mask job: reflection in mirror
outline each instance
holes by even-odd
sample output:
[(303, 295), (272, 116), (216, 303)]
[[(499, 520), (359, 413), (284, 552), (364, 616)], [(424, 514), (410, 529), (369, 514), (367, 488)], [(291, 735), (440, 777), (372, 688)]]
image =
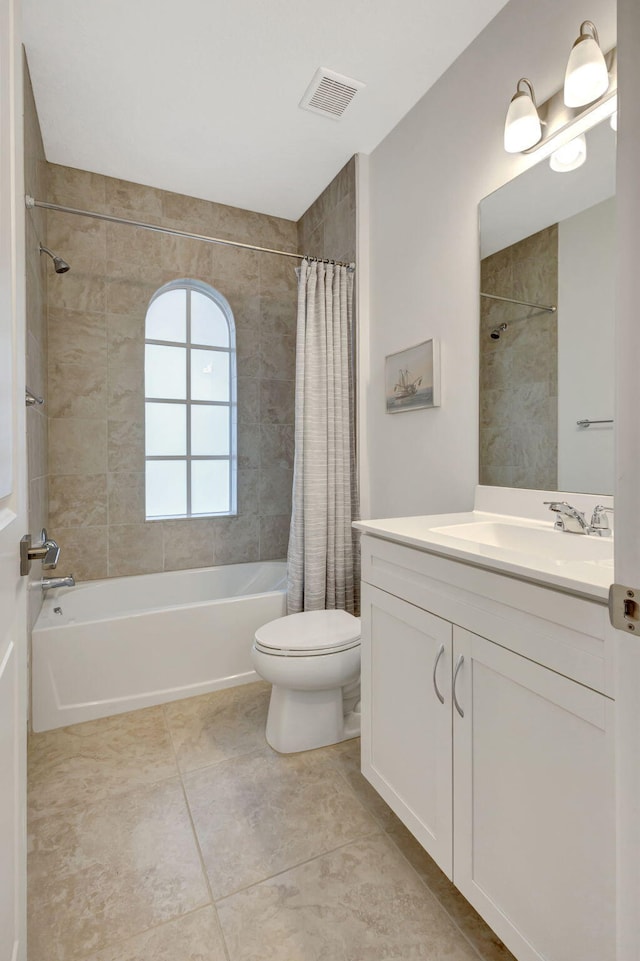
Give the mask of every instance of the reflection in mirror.
[[(607, 121), (587, 133), (587, 161), (582, 167), (567, 173), (556, 173), (545, 159), (482, 201), (480, 208), (481, 295), (480, 302), (480, 484), (605, 494), (613, 492), (613, 352), (615, 189), (615, 135)], [(605, 422), (579, 425), (584, 420)]]

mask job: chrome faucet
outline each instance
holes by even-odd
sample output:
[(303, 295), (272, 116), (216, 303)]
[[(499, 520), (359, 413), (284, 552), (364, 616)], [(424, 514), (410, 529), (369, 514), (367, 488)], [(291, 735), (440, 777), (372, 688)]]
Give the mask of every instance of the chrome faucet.
[(47, 578), (48, 577), (42, 577), (40, 584), (43, 592), (45, 592), (52, 589), (64, 587), (75, 587), (75, 580), (73, 575), (63, 576)]
[(41, 560), (44, 569), (47, 570), (55, 569), (59, 559), (60, 549), (56, 541), (48, 537), (46, 529), (44, 527), (41, 532), (41, 543), (33, 547), (31, 543), (31, 536), (28, 534), (21, 539), (20, 546), (20, 572), (22, 576), (29, 574), (32, 560)]
[(612, 530), (607, 517), (607, 513), (613, 513), (613, 508), (607, 508), (601, 505), (597, 505), (594, 509), (591, 520), (590, 533), (600, 536), (611, 536)]
[(557, 530), (582, 534), (587, 534), (591, 533), (591, 529), (585, 518), (584, 513), (580, 511), (566, 502), (551, 501), (543, 503), (557, 515), (554, 525), (555, 529)]

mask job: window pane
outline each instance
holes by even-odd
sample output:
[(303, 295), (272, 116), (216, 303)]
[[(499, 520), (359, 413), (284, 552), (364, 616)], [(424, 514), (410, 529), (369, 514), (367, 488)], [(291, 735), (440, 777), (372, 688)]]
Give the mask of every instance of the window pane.
[(146, 316), (146, 339), (175, 341), (184, 343), (186, 339), (186, 290), (182, 289), (168, 291), (160, 295), (151, 303)]
[(229, 347), (229, 332), (226, 318), (222, 310), (214, 300), (196, 291), (191, 291), (191, 342), (195, 344), (201, 344), (220, 347)]
[(186, 455), (186, 405), (176, 404), (146, 403), (145, 441), (146, 456)]
[(229, 401), (229, 354), (225, 352), (192, 349), (191, 354), (191, 391), (192, 399), (202, 400), (223, 401)]
[(145, 396), (186, 400), (186, 348), (151, 345), (147, 344), (145, 350)]
[(191, 452), (195, 455), (229, 455), (229, 406), (209, 406), (193, 405), (191, 409)]
[(146, 461), (146, 517), (181, 515), (185, 515), (187, 509), (186, 486), (186, 461)]
[(229, 511), (229, 476), (230, 464), (226, 459), (219, 461), (192, 461), (191, 466), (192, 488), (191, 492), (192, 502), (192, 514), (221, 513)]

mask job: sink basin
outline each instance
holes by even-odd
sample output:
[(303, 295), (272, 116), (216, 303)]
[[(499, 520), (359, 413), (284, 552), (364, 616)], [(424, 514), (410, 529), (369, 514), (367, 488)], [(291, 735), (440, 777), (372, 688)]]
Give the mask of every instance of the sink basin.
[(537, 527), (492, 521), (455, 524), (431, 528), (432, 533), (455, 539), (470, 546), (496, 548), (529, 556), (533, 555), (561, 562), (596, 562), (603, 565), (612, 560), (612, 540), (606, 538), (562, 532), (549, 527)]

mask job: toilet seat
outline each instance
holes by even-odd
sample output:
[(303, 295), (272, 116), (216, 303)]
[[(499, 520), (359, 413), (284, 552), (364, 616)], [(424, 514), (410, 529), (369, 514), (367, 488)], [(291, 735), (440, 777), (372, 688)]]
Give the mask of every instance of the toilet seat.
[(360, 645), (360, 619), (344, 611), (338, 610), (323, 610), (289, 615), (270, 622), (258, 629), (255, 634), (255, 649), (267, 655), (291, 657), (305, 657), (327, 655), (349, 650)]

